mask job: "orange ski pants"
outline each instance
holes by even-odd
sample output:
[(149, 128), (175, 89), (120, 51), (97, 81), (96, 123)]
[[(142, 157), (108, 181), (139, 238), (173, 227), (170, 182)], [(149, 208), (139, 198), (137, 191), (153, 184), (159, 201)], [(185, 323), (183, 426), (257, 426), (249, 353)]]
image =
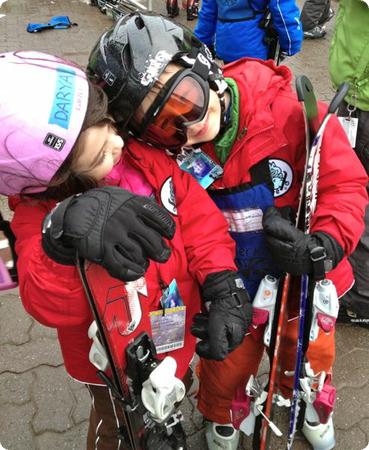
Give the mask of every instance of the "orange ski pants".
[[(216, 361), (201, 359), (199, 369), (200, 384), (198, 398), (198, 409), (206, 419), (222, 424), (231, 423), (230, 412), (231, 402), (239, 386), (245, 386), (250, 376), (257, 374), (259, 365), (263, 355), (264, 347), (262, 334), (258, 339), (250, 334), (247, 334), (242, 344), (223, 361)], [(293, 384), (293, 376), (285, 376), (284, 371), (294, 371), (296, 352), (296, 345), (298, 333), (298, 320), (294, 319), (288, 321), (281, 351), (281, 370), (279, 386), (280, 393), (286, 398), (291, 398)], [(331, 372), (335, 357), (334, 329), (328, 335), (319, 329), (319, 336), (315, 342), (310, 342), (307, 354), (307, 358), (315, 374), (321, 371)]]

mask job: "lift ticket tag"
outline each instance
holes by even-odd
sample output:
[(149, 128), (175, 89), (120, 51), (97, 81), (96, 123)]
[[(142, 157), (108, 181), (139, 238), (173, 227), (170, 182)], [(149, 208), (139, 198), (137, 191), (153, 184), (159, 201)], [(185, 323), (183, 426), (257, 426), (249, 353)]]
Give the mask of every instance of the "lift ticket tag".
[(353, 149), (356, 145), (356, 141), (358, 126), (358, 118), (352, 117), (346, 116), (348, 117), (338, 117), (338, 119), (342, 126), (347, 136), (351, 146)]
[(205, 190), (218, 178), (223, 174), (223, 170), (221, 166), (216, 163), (206, 154), (199, 149), (195, 149), (190, 151), (184, 150), (177, 156), (177, 162), (180, 168), (185, 171), (191, 174), (200, 184)]
[(176, 280), (173, 280), (168, 287), (164, 291), (160, 301), (162, 309), (160, 310), (150, 312), (150, 318), (152, 333), (152, 337), (158, 354), (175, 350), (184, 347), (185, 324), (186, 314), (186, 306), (184, 305), (177, 286)]

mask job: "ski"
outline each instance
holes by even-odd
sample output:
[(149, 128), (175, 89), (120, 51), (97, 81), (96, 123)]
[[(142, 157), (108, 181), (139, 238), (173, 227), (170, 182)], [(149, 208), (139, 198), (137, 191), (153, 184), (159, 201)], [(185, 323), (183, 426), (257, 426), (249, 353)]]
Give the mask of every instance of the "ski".
[[(318, 108), (312, 85), (306, 76), (301, 76), (296, 79), (296, 87), (299, 101), (303, 103), (306, 137), (306, 159), (304, 173), (300, 191), (298, 207), (295, 224), (307, 233), (310, 229), (310, 220), (316, 206), (320, 154), (320, 150), (325, 128), (332, 114), (334, 114), (347, 92), (349, 86), (345, 83), (341, 86), (330, 104), (327, 112), (319, 126)], [(264, 389), (257, 393), (255, 415), (256, 415), (253, 439), (253, 450), (265, 450), (268, 446), (270, 428), (280, 437), (281, 433), (272, 421), (272, 409), (277, 387), (280, 370), (280, 359), (281, 345), (287, 318), (287, 303), (291, 282), (291, 275), (287, 273), (284, 277), (281, 289), (275, 304), (272, 331), (272, 337), (270, 341), (269, 352), (271, 360), (268, 382)], [(293, 391), (287, 440), (287, 449), (291, 449), (299, 415), (301, 398), (300, 389), (300, 380), (304, 375), (304, 356), (307, 350), (309, 341), (309, 329), (311, 321), (312, 304), (310, 300), (310, 287), (308, 275), (302, 275), (301, 280), (299, 311), (299, 327), (294, 376)]]
[[(264, 391), (267, 391), (264, 397), (266, 396), (263, 407), (263, 414), (256, 417), (253, 441), (253, 450), (264, 450), (268, 447), (270, 424), (272, 421), (272, 411), (274, 396), (277, 390), (277, 382), (279, 378), (280, 370), (280, 360), (281, 346), (286, 325), (287, 319), (287, 306), (289, 293), (291, 282), (291, 275), (287, 272), (284, 277), (279, 301), (276, 304), (274, 321), (272, 329), (272, 339), (269, 347), (270, 361), (269, 379)], [(298, 207), (295, 225), (298, 226), (303, 208), (306, 180), (311, 138), (309, 123), (304, 115), (305, 122), (306, 160), (304, 174), (300, 190)], [(310, 118), (316, 120), (318, 113), (315, 96), (310, 83), (310, 89), (305, 91), (310, 95), (305, 95)], [(307, 290), (308, 280), (303, 281), (300, 301), (306, 306)], [(300, 92), (300, 87), (303, 83), (303, 77), (298, 77), (296, 83), (297, 88)], [(265, 417), (269, 418), (266, 421)]]
[[(312, 85), (307, 77), (301, 76), (296, 79), (296, 89), (299, 101), (302, 102), (303, 106), (307, 135), (311, 138), (306, 140), (306, 147), (307, 161), (302, 185), (304, 189), (299, 195), (302, 200), (301, 205), (304, 211), (299, 210), (297, 215), (300, 227), (307, 235), (310, 231), (311, 219), (316, 209), (319, 174), (320, 152), (325, 129), (331, 116), (335, 113), (348, 91), (349, 86), (346, 82), (340, 86), (336, 94), (329, 105), (328, 109), (319, 127), (318, 126), (318, 109)], [(300, 428), (303, 421), (301, 404), (302, 398), (302, 381), (310, 376), (306, 372), (307, 362), (306, 355), (311, 337), (310, 332), (312, 322), (313, 300), (318, 281), (325, 277), (324, 267), (322, 273), (310, 280), (307, 274), (302, 275), (301, 282), (299, 313), (299, 322), (293, 390), (291, 404), (289, 427), (287, 439), (287, 450), (291, 449), (300, 416)], [(316, 260), (323, 257), (317, 254)]]
[(95, 4), (99, 9), (103, 13), (115, 21), (117, 21), (122, 17), (129, 13), (139, 11), (146, 11), (148, 8), (136, 0), (96, 0)]
[(124, 418), (124, 425), (117, 432), (123, 448), (129, 450), (182, 450), (186, 448), (185, 437), (181, 423), (183, 416), (177, 406), (186, 393), (183, 383), (175, 377), (176, 363), (170, 356), (162, 360), (157, 359), (155, 346), (149, 334), (143, 331), (151, 329), (147, 302), (139, 300), (147, 295), (145, 279), (143, 277), (138, 280), (125, 283), (110, 276), (103, 267), (78, 258), (77, 265), (81, 279), (94, 319), (87, 333), (93, 342), (89, 356), (90, 361), (96, 366), (98, 375), (121, 406)]

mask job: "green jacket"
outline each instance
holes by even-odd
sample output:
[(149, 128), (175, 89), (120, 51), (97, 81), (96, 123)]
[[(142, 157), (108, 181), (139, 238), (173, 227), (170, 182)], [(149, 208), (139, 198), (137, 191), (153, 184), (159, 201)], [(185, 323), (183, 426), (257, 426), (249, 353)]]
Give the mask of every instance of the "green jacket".
[(337, 14), (334, 35), (331, 44), (329, 57), (330, 73), (331, 79), (335, 88), (344, 81), (348, 81), (351, 85), (350, 91), (345, 99), (347, 103), (352, 104), (365, 111), (369, 111), (369, 7), (363, 0), (340, 0), (339, 9)]

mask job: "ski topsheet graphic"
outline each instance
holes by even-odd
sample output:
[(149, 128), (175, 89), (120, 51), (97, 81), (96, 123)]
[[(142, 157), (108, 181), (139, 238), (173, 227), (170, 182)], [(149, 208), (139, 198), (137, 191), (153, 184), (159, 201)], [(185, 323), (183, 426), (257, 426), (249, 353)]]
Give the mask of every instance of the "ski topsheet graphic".
[[(292, 399), (286, 400), (278, 394), (278, 385), (281, 368), (281, 352), (288, 315), (288, 299), (291, 287), (291, 275), (287, 273), (280, 281), (268, 275), (262, 281), (253, 303), (255, 315), (259, 324), (265, 323), (264, 343), (268, 349), (270, 360), (270, 370), (267, 384), (263, 387), (252, 377), (234, 402), (233, 424), (248, 435), (253, 434), (253, 450), (263, 450), (269, 447), (269, 433), (271, 429), (278, 437), (284, 436), (286, 448), (291, 450), (296, 429), (301, 428), (303, 424), (306, 404), (317, 422), (325, 423), (330, 419), (334, 401), (334, 387), (325, 383), (326, 375), (323, 371), (318, 381), (305, 357), (310, 341), (316, 340), (319, 328), (329, 333), (334, 326), (338, 311), (338, 300), (334, 286), (329, 280), (325, 280), (324, 261), (325, 255), (315, 254), (314, 259), (314, 273), (310, 280), (306, 273), (300, 277), (300, 295), (298, 317), (298, 334), (295, 365)], [(319, 177), (320, 150), (326, 125), (347, 93), (348, 84), (342, 85), (333, 99), (324, 118), (320, 120), (317, 104), (311, 83), (306, 76), (297, 77), (296, 86), (299, 100), (303, 105), (306, 133), (306, 163), (300, 193), (295, 225), (307, 234), (310, 230), (310, 221), (316, 207)], [(273, 405), (290, 406), (289, 428), (287, 433), (279, 429), (273, 422)], [(315, 272), (315, 267), (319, 268), (319, 274)], [(284, 448), (282, 441), (278, 448)], [(241, 417), (236, 416), (241, 412)]]
[(161, 361), (156, 356), (156, 349), (150, 336), (146, 331), (151, 329), (147, 302), (140, 300), (140, 295), (144, 298), (147, 294), (145, 279), (141, 278), (135, 281), (126, 283), (111, 277), (105, 269), (98, 265), (79, 259), (78, 266), (82, 282), (95, 320), (90, 326), (89, 335), (93, 343), (90, 353), (90, 360), (98, 369), (97, 373), (120, 403), (126, 423), (117, 432), (123, 443), (122, 448), (136, 450), (180, 450), (186, 448), (185, 438), (181, 424), (183, 417), (177, 406), (185, 394), (185, 388), (181, 380), (175, 377), (176, 361), (170, 356)]

